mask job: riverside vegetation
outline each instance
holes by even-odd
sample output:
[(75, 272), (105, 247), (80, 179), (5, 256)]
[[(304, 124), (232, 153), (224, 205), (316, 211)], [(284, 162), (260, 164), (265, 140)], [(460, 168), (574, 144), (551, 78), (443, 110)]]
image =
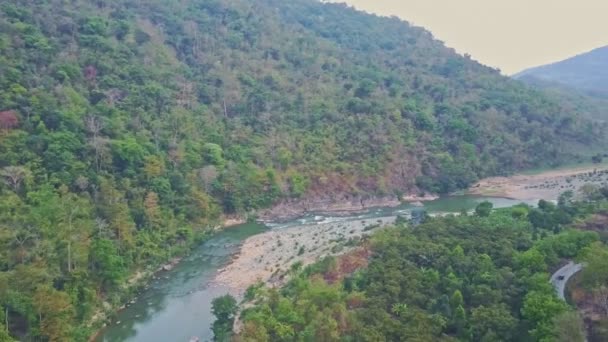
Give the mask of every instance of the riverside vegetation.
[(310, 0), (140, 0), (23, 0), (7, 0), (0, 3), (0, 298), (0, 332), (2, 340), (84, 341), (128, 296), (131, 287), (165, 261), (205, 238), (227, 213), (243, 215), (285, 199), (338, 194), (401, 194), (425, 192), (444, 193), (459, 189), (484, 176), (504, 174), (527, 167), (552, 165), (606, 144), (605, 123), (596, 122), (570, 102), (524, 86), (444, 46), (424, 30), (394, 18), (382, 18), (358, 12), (343, 5), (325, 4)]
[[(522, 205), (493, 211), (490, 203), (481, 203), (474, 214), (431, 218), (426, 217), (420, 225), (414, 225), (402, 220), (394, 226), (376, 233), (362, 245), (366, 262), (354, 263), (353, 256), (329, 257), (302, 270), (294, 267), (290, 273), (291, 280), (281, 289), (252, 286), (245, 295), (246, 304), (240, 315), (239, 333), (232, 338), (237, 341), (570, 341), (585, 341), (584, 325), (576, 310), (559, 299), (549, 281), (550, 273), (568, 260), (577, 259), (587, 265), (582, 274), (582, 285), (597, 295), (596, 305), (604, 305), (607, 272), (603, 256), (608, 254), (605, 237), (596, 232), (574, 229), (573, 223), (580, 224), (608, 210), (608, 188), (596, 189), (587, 200), (573, 201), (570, 193), (562, 195), (557, 205), (541, 200), (537, 209)], [(229, 312), (219, 316), (214, 328), (217, 340), (227, 340), (237, 312), (236, 302)], [(605, 329), (596, 329), (590, 341), (605, 341), (608, 336)], [(603, 310), (598, 325), (605, 327), (608, 321), (608, 312)], [(223, 297), (216, 300), (216, 308), (230, 299)]]

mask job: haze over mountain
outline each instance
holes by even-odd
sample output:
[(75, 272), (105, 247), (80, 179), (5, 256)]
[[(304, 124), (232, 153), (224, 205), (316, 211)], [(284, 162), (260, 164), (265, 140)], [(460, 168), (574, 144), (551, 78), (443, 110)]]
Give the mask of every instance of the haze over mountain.
[(558, 1), (552, 0), (521, 0), (499, 1), (475, 0), (452, 1), (440, 0), (330, 0), (337, 2), (345, 2), (365, 11), (388, 16), (397, 16), (429, 30), (438, 38), (461, 53), (468, 53), (484, 64), (499, 68), (508, 76), (530, 67), (547, 64), (568, 58), (606, 44), (606, 28), (605, 15), (608, 11), (608, 2), (601, 0)]
[(446, 193), (465, 188), (481, 177), (507, 174), (525, 168), (556, 165), (574, 159), (587, 159), (592, 150), (606, 147), (605, 125), (590, 120), (586, 109), (573, 102), (524, 85), (449, 49), (427, 31), (397, 19), (372, 16), (338, 4), (324, 4), (311, 0), (41, 0), (33, 1), (9, 0), (0, 4), (0, 179), (0, 304), (3, 309), (0, 330), (22, 340), (86, 341), (94, 316), (120, 306), (129, 294), (130, 275), (153, 268), (207, 237), (226, 215), (255, 216), (256, 211), (286, 201), (312, 201), (328, 197)]
[(588, 95), (597, 97), (608, 98), (608, 45), (594, 50), (556, 63), (537, 67), (525, 70), (513, 76), (514, 78), (540, 86), (548, 87), (558, 85), (566, 86), (582, 92)]

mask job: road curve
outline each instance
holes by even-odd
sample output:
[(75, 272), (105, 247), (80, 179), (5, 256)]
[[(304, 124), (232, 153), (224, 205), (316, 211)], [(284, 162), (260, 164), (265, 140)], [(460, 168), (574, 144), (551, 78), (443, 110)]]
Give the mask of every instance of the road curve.
[(571, 261), (570, 262), (555, 272), (552, 276), (550, 281), (555, 289), (559, 298), (565, 301), (565, 288), (568, 281), (571, 277), (577, 273), (583, 268), (583, 264), (576, 264)]

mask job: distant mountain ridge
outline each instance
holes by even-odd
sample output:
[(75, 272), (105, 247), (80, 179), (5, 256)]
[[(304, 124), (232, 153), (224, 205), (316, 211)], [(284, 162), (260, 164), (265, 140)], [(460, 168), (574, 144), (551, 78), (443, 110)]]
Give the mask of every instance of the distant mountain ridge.
[(525, 70), (513, 76), (516, 79), (538, 86), (545, 82), (564, 85), (581, 91), (588, 95), (596, 97), (608, 98), (608, 45), (577, 56), (558, 62)]

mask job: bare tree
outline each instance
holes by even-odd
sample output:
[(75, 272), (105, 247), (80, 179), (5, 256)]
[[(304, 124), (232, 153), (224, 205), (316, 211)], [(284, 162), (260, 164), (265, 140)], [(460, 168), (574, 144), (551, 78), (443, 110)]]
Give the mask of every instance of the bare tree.
[(592, 291), (595, 302), (596, 303), (602, 308), (605, 314), (608, 314), (608, 288), (604, 285), (602, 285), (597, 287)]
[(9, 186), (16, 192), (18, 191), (23, 181), (30, 175), (30, 171), (24, 167), (18, 166), (8, 166), (0, 170), (0, 176), (4, 177), (4, 182)]
[(186, 33), (192, 37), (192, 50), (195, 57), (199, 58), (201, 55), (201, 50), (202, 42), (201, 44), (200, 34), (197, 23), (193, 21), (186, 21), (184, 24), (184, 28)]
[(88, 188), (89, 184), (89, 179), (81, 175), (75, 180), (75, 185), (82, 191), (84, 191)]
[(101, 156), (103, 152), (103, 148), (105, 144), (106, 140), (98, 138), (100, 133), (104, 127), (104, 123), (99, 117), (91, 115), (85, 116), (85, 128), (92, 136), (89, 142), (95, 152), (95, 164), (98, 172), (100, 170), (101, 162)]
[(219, 175), (219, 173), (216, 167), (212, 165), (208, 165), (200, 169), (198, 173), (206, 192), (209, 192), (211, 188), (212, 183), (216, 180)]
[(109, 106), (113, 107), (116, 103), (120, 101), (125, 97), (126, 97), (127, 93), (116, 88), (112, 88), (105, 92), (106, 99), (109, 105)]
[(39, 237), (38, 233), (34, 227), (30, 225), (23, 225), (21, 226), (16, 226), (11, 228), (8, 234), (10, 236), (10, 240), (9, 244), (14, 252), (15, 261), (21, 264), (25, 262), (28, 257), (28, 252), (36, 249), (33, 247), (38, 244)]
[(112, 238), (114, 237), (110, 229), (108, 228), (110, 227), (107, 221), (102, 218), (98, 217), (95, 220), (95, 225), (97, 229), (98, 233), (98, 237), (103, 238)]
[(180, 145), (176, 138), (174, 138), (169, 142), (168, 151), (168, 156), (174, 168), (176, 168), (182, 161), (184, 156), (183, 155), (183, 151), (180, 147)]
[(177, 105), (183, 108), (190, 109), (192, 108), (195, 101), (195, 87), (194, 83), (190, 82), (184, 77), (181, 77), (177, 79), (180, 89), (176, 96)]

